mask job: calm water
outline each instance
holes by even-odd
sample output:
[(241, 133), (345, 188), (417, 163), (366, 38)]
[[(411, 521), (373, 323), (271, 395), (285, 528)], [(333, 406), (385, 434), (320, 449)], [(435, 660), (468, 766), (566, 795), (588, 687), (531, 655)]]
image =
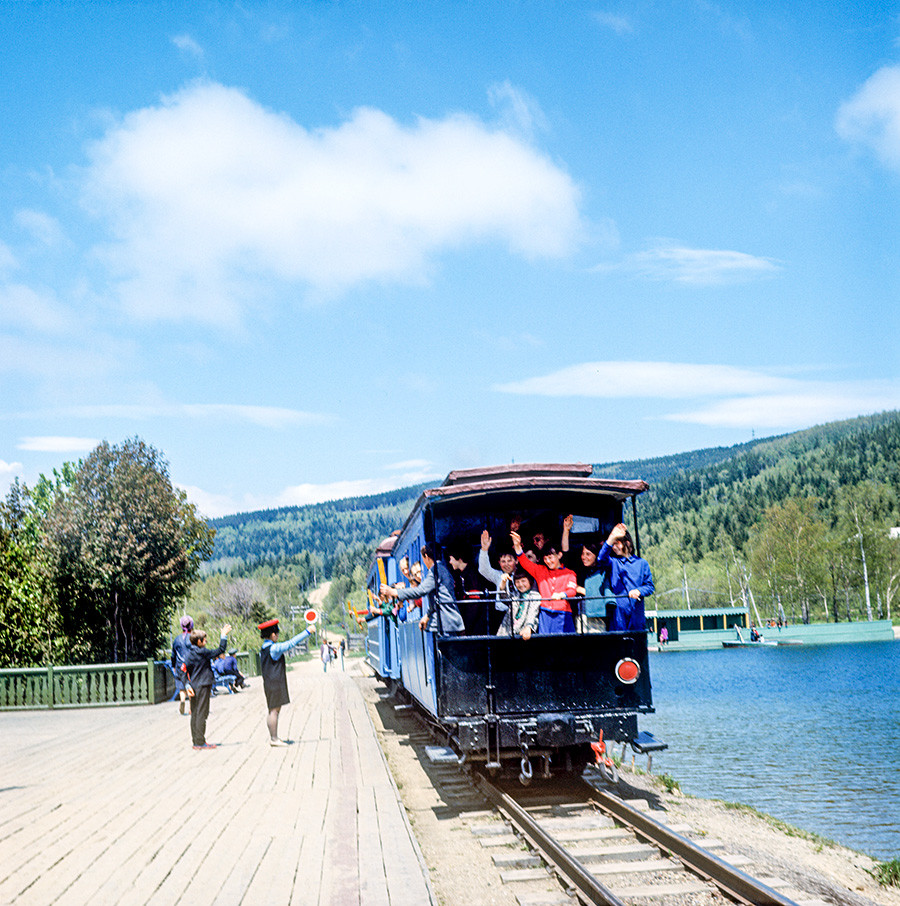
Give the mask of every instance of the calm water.
[(815, 832), (883, 860), (900, 857), (900, 771), (897, 767), (900, 743), (900, 641), (861, 644), (651, 654), (650, 664), (656, 713), (641, 719), (641, 726), (669, 744), (669, 750), (657, 754), (653, 761), (654, 773), (667, 773), (677, 779), (685, 792), (698, 796), (746, 803), (798, 827)]

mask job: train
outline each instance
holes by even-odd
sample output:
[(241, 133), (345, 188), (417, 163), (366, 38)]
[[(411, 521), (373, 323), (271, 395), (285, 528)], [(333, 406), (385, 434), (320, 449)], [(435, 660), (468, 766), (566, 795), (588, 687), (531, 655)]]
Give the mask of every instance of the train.
[[(595, 476), (590, 464), (521, 464), (451, 471), (441, 485), (423, 491), (400, 529), (378, 545), (367, 579), (366, 661), (394, 695), (417, 708), (437, 736), (464, 762), (501, 775), (518, 773), (520, 782), (580, 772), (611, 744), (631, 744), (635, 751), (650, 752), (667, 747), (638, 728), (638, 715), (653, 712), (647, 631), (607, 632), (608, 614), (596, 609), (613, 603), (584, 601), (575, 633), (534, 635), (528, 640), (511, 635), (445, 635), (420, 628), (417, 610), (409, 615), (380, 601), (382, 586), (406, 583), (410, 565), (418, 563), (426, 542), (441, 555), (462, 545), (471, 549), (471, 562), (476, 562), (483, 530), (498, 544), (509, 541), (510, 526), (519, 526), (524, 538), (534, 528), (559, 539), (565, 516), (573, 515), (570, 539), (574, 549), (587, 542), (603, 543), (613, 526), (628, 519), (638, 552), (637, 497), (650, 487), (642, 480), (617, 480)], [(489, 611), (495, 607), (495, 596), (486, 591), (481, 600)]]

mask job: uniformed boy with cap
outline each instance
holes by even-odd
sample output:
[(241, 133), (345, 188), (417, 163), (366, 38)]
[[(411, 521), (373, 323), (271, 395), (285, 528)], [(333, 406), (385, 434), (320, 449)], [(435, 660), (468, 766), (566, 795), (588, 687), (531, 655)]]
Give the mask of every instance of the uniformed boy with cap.
[(289, 702), (289, 697), (286, 674), (286, 666), (284, 655), (311, 635), (310, 628), (305, 629), (288, 641), (277, 642), (279, 632), (278, 619), (272, 619), (258, 625), (263, 641), (260, 653), (260, 665), (268, 711), (266, 723), (270, 736), (270, 746), (285, 746), (289, 743), (278, 738), (278, 721), (281, 707)]

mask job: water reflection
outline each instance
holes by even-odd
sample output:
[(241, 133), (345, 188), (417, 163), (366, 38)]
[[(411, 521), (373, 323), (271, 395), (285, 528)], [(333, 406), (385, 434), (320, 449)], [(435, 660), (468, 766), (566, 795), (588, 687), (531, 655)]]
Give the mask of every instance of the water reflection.
[(663, 653), (650, 658), (656, 714), (645, 717), (640, 725), (668, 743), (671, 749), (654, 756), (654, 772), (672, 774), (685, 792), (702, 797), (744, 802), (786, 821), (882, 859), (900, 858), (900, 774), (894, 766), (900, 737), (900, 643), (882, 642), (867, 644)]

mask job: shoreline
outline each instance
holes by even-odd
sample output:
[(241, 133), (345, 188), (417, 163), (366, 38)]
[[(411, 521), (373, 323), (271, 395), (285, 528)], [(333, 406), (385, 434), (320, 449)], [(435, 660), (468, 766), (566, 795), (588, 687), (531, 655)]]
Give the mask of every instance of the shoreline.
[(883, 862), (865, 853), (859, 852), (818, 834), (795, 826), (744, 803), (702, 798), (681, 792), (677, 780), (665, 774), (650, 774), (623, 764), (619, 769), (623, 784), (655, 797), (666, 814), (665, 823), (683, 821), (690, 824), (702, 835), (726, 841), (730, 850), (752, 857), (759, 854), (778, 867), (779, 875), (803, 888), (814, 890), (822, 897), (850, 906), (900, 906), (900, 888), (880, 886), (872, 873)]

